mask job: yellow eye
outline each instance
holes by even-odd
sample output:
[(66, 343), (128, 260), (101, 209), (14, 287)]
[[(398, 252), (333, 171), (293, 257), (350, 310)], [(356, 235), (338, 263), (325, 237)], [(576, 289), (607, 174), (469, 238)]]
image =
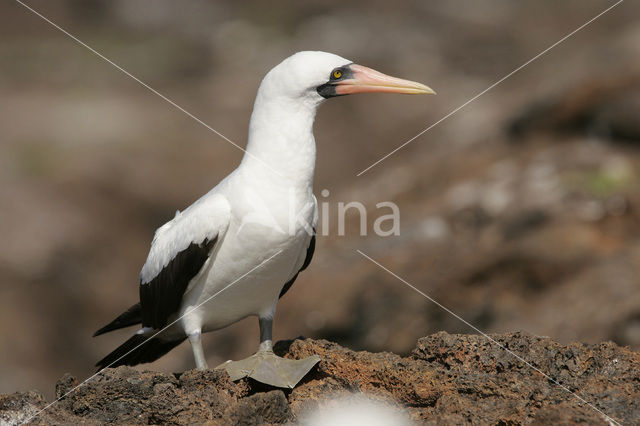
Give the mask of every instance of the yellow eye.
[(338, 70), (335, 70), (333, 73), (333, 77), (336, 79), (338, 79), (342, 77), (342, 71)]

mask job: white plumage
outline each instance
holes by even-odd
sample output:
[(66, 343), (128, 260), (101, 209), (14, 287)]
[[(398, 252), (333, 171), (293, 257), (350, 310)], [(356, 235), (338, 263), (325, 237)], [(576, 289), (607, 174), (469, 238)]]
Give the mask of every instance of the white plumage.
[[(260, 355), (271, 353), (271, 322), (279, 298), (309, 261), (313, 251), (315, 230), (318, 218), (317, 205), (312, 189), (316, 152), (312, 128), (317, 108), (327, 98), (344, 94), (366, 92), (431, 93), (430, 89), (420, 84), (392, 78), (352, 63), (346, 59), (326, 52), (300, 52), (283, 61), (266, 75), (259, 88), (250, 122), (247, 149), (240, 166), (205, 195), (156, 231), (149, 254), (140, 274), (141, 301), (95, 334), (142, 322), (140, 331), (99, 363), (101, 367), (153, 361), (188, 337), (193, 347), (197, 367), (207, 368), (200, 340), (200, 333), (222, 328), (254, 314), (260, 318), (261, 336)], [(241, 372), (276, 386), (293, 386), (291, 377), (283, 381), (264, 377), (255, 371), (245, 371), (244, 363)], [(232, 376), (242, 377), (230, 364), (225, 366)], [(144, 340), (168, 325), (168, 329), (148, 341)]]

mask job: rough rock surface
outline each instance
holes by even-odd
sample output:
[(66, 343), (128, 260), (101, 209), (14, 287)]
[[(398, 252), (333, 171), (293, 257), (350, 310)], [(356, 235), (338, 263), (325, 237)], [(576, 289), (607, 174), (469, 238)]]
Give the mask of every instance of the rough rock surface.
[[(549, 339), (520, 333), (492, 335), (493, 342), (481, 335), (454, 335), (441, 332), (421, 339), (407, 358), (391, 353), (356, 352), (324, 340), (297, 340), (277, 343), (276, 352), (293, 359), (318, 354), (324, 359), (295, 389), (286, 391), (269, 388), (249, 380), (232, 383), (224, 372), (192, 370), (173, 375), (124, 367), (109, 369), (73, 392), (39, 415), (33, 422), (44, 424), (101, 424), (105, 423), (186, 424), (278, 424), (305, 420), (310, 412), (323, 407), (327, 399), (361, 393), (403, 412), (416, 423), (433, 424), (605, 424), (609, 423), (638, 424), (640, 417), (640, 354), (611, 343), (592, 345), (574, 344), (563, 346)], [(33, 391), (0, 395), (0, 423), (23, 423), (48, 403), (39, 393)], [(56, 396), (62, 396), (79, 382), (67, 374), (56, 383)]]

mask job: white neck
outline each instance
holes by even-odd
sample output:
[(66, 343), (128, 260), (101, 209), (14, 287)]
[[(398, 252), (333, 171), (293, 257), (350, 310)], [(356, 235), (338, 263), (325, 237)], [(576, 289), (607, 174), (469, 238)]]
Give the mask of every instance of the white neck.
[[(314, 98), (299, 98), (294, 100), (285, 96), (274, 96), (273, 92), (265, 90), (261, 87), (256, 98), (250, 123), (247, 150), (243, 158), (241, 166), (252, 177), (302, 189), (312, 188), (315, 163), (316, 149), (313, 134), (313, 124), (317, 108), (321, 101)], [(265, 95), (265, 91), (272, 93)]]

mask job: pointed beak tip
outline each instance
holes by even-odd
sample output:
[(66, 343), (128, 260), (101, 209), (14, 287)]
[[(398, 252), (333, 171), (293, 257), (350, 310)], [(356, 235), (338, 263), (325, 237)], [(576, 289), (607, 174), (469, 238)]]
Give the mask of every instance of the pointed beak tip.
[(437, 94), (436, 91), (429, 87), (425, 85), (423, 85), (422, 90), (419, 94), (428, 94), (435, 95)]

